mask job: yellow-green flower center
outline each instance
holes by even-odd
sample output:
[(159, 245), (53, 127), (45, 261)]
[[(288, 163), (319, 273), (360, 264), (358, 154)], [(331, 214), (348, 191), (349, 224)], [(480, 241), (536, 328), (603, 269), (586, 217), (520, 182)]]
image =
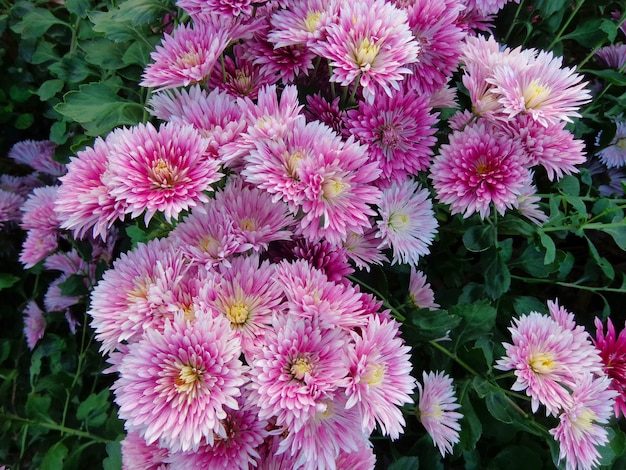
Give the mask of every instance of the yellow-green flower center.
[(304, 357), (297, 357), (292, 363), (290, 369), (291, 374), (296, 380), (303, 381), (306, 375), (312, 371), (312, 365), (309, 359)]
[(249, 317), (250, 310), (246, 304), (240, 301), (237, 301), (231, 305), (226, 307), (226, 316), (233, 326), (239, 326), (245, 324)]
[(305, 28), (308, 32), (313, 33), (318, 29), (321, 16), (321, 12), (317, 11), (309, 11), (304, 21)]
[(551, 91), (549, 87), (544, 86), (537, 81), (538, 80), (534, 80), (523, 90), (523, 95), (527, 109), (531, 109), (539, 107), (549, 96)]
[(189, 393), (193, 391), (197, 386), (198, 382), (201, 382), (203, 373), (202, 371), (190, 365), (184, 365), (180, 370), (177, 378), (175, 382), (176, 390), (182, 393)]
[(554, 358), (550, 353), (537, 353), (531, 354), (529, 360), (529, 364), (531, 368), (535, 373), (540, 374), (547, 374), (551, 373), (554, 369), (556, 365)]
[(380, 385), (383, 381), (385, 373), (385, 368), (384, 364), (372, 364), (368, 365), (364, 379), (367, 384), (371, 386), (376, 386)]
[(380, 47), (373, 42), (369, 39), (365, 37), (358, 45), (354, 50), (354, 60), (357, 66), (358, 66), (362, 69), (367, 70), (372, 66), (379, 52)]

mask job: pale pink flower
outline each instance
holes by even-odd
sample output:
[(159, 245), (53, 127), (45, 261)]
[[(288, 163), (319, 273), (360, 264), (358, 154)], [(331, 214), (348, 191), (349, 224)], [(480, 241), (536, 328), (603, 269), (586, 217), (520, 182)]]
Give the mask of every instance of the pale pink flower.
[(457, 403), (457, 399), (454, 391), (452, 378), (443, 372), (429, 372), (423, 371), (423, 385), (418, 380), (417, 385), (419, 392), (419, 419), (443, 456), (447, 453), (452, 453), (453, 445), (459, 442), (459, 432), (461, 428), (459, 422), (463, 415), (456, 411), (461, 405)]
[(231, 39), (229, 30), (216, 23), (199, 21), (192, 26), (181, 24), (174, 30), (172, 35), (166, 33), (161, 43), (151, 55), (152, 63), (148, 64), (143, 75), (143, 79), (139, 84), (145, 87), (155, 87), (161, 90), (167, 88), (190, 85), (207, 79), (220, 55), (228, 45)]
[(381, 240), (379, 247), (391, 247), (393, 251), (393, 257), (392, 264), (399, 263), (417, 264), (420, 258), (430, 252), (430, 246), (434, 238), (438, 223), (434, 215), (429, 191), (420, 187), (418, 183), (411, 179), (407, 179), (401, 184), (394, 185), (383, 191), (383, 197), (379, 209), (381, 216), (381, 220), (377, 221), (379, 236)]
[(547, 222), (549, 220), (549, 216), (541, 210), (538, 203), (541, 201), (541, 197), (536, 195), (537, 190), (534, 185), (529, 185), (521, 190), (517, 200), (517, 209), (519, 213), (536, 224), (540, 226)]
[(401, 88), (390, 96), (382, 95), (377, 98), (374, 104), (360, 102), (358, 108), (348, 111), (346, 125), (348, 132), (356, 137), (362, 144), (367, 144), (370, 159), (377, 162), (382, 172), (381, 177), (397, 182), (403, 181), (409, 175), (414, 175), (430, 166), (430, 161), (433, 154), (432, 147), (436, 142), (434, 135), (436, 130), (437, 114), (431, 113), (428, 96), (412, 91), (405, 91)]
[(347, 255), (355, 264), (360, 269), (364, 269), (369, 273), (370, 266), (375, 264), (380, 265), (388, 261), (386, 255), (382, 253), (379, 247), (380, 243), (377, 237), (377, 230), (372, 228), (361, 234), (354, 232), (349, 232), (346, 240), (343, 245), (347, 251)]
[(375, 95), (374, 85), (378, 85), (391, 97), (391, 88), (399, 89), (398, 82), (411, 72), (406, 65), (417, 61), (420, 47), (409, 28), (407, 13), (382, 0), (367, 0), (356, 2), (345, 2), (341, 4), (337, 21), (328, 25), (325, 39), (311, 46), (317, 54), (330, 60), (332, 71), (330, 81), (339, 83), (344, 86), (359, 85), (367, 102), (373, 102)]
[(570, 399), (560, 417), (560, 422), (557, 427), (549, 431), (558, 443), (560, 448), (559, 462), (565, 458), (566, 470), (590, 470), (598, 466), (600, 455), (598, 448), (604, 446), (609, 440), (607, 431), (601, 424), (607, 424), (612, 415), (614, 399), (618, 392), (610, 388), (610, 380), (607, 376), (595, 377), (590, 373), (583, 373), (574, 386)]
[(60, 222), (54, 210), (55, 204), (57, 197), (58, 186), (46, 186), (35, 188), (25, 201), (21, 208), (22, 216), (20, 223), (21, 228), (25, 230), (32, 230), (34, 229), (43, 231), (56, 232), (59, 228)]
[(204, 17), (212, 15), (220, 15), (236, 17), (247, 17), (251, 16), (253, 9), (252, 0), (177, 0), (176, 5), (187, 12), (194, 18), (202, 19)]
[(178, 88), (160, 91), (152, 94), (148, 102), (147, 111), (155, 117), (164, 121), (169, 121), (174, 118), (184, 118), (187, 108), (197, 102), (202, 101), (207, 99), (209, 93), (198, 84), (185, 88)]
[(58, 248), (58, 233), (49, 230), (34, 229), (27, 231), (27, 235), (20, 252), (19, 259), (26, 269), (31, 268), (44, 259)]
[(439, 304), (434, 301), (434, 293), (430, 285), (427, 281), (426, 275), (421, 271), (416, 270), (414, 266), (411, 266), (409, 285), (409, 296), (414, 306), (419, 309), (423, 308), (427, 308), (431, 310), (435, 310), (439, 308)]
[(346, 408), (357, 406), (362, 417), (362, 429), (367, 435), (372, 432), (377, 423), (383, 435), (389, 435), (393, 440), (398, 438), (405, 424), (405, 420), (399, 407), (413, 402), (411, 395), (415, 387), (415, 380), (411, 375), (410, 349), (399, 336), (399, 324), (394, 320), (381, 320), (378, 315), (369, 315), (369, 320), (366, 326), (360, 330), (360, 334), (356, 332), (351, 332), (355, 347), (346, 350), (349, 373), (345, 382), (347, 401)]
[(13, 145), (8, 153), (8, 157), (12, 159), (17, 163), (29, 166), (35, 170), (41, 172), (54, 176), (59, 176), (65, 173), (66, 169), (64, 164), (57, 162), (53, 159), (57, 145), (51, 141), (47, 141), (24, 140)]
[(166, 462), (169, 455), (168, 450), (161, 447), (156, 443), (148, 445), (143, 437), (136, 431), (129, 432), (121, 442), (122, 464), (122, 470), (168, 470), (171, 466)]
[(324, 39), (327, 26), (335, 21), (339, 8), (339, 3), (334, 0), (306, 0), (292, 3), (290, 8), (277, 10), (270, 17), (271, 29), (268, 35), (268, 40), (278, 48), (287, 46), (302, 45), (311, 46)]
[(489, 216), (492, 202), (498, 214), (504, 215), (505, 210), (515, 207), (522, 189), (530, 184), (530, 172), (524, 165), (524, 153), (519, 143), (498, 132), (496, 128), (487, 122), (477, 122), (451, 134), (449, 144), (443, 144), (431, 168), (431, 177), (438, 199), (443, 203), (450, 204), (451, 214), (462, 213), (465, 219), (476, 212), (483, 219)]
[(626, 121), (616, 121), (616, 133), (609, 145), (603, 149), (597, 152), (597, 154), (601, 162), (608, 168), (617, 168), (626, 166)]
[(27, 344), (30, 350), (33, 350), (36, 344), (44, 335), (46, 327), (46, 321), (43, 315), (43, 312), (34, 300), (28, 301), (24, 310), (24, 332)]
[(183, 314), (175, 314), (173, 321), (166, 320), (163, 331), (148, 329), (140, 341), (130, 345), (128, 354), (124, 356), (119, 367), (119, 378), (112, 387), (119, 410), (119, 417), (125, 421), (125, 428), (130, 432), (139, 432), (145, 439), (148, 445), (157, 442), (173, 452), (195, 450), (203, 443), (214, 444), (216, 436), (223, 438), (227, 436), (223, 421), (227, 417), (226, 408), (239, 409), (236, 398), (241, 394), (240, 388), (246, 381), (244, 374), (245, 369), (238, 358), (241, 352), (240, 346), (228, 323), (223, 317), (206, 314), (197, 315), (192, 322), (186, 321)]
[(365, 437), (357, 443), (359, 449), (349, 452), (341, 449), (336, 460), (336, 470), (353, 470), (357, 469), (362, 470), (374, 470), (376, 463), (376, 457), (373, 451), (371, 443)]
[(626, 328), (623, 328), (617, 336), (615, 328), (610, 318), (607, 319), (607, 330), (605, 335), (602, 321), (596, 317), (594, 321), (596, 328), (596, 335), (594, 341), (595, 346), (599, 353), (602, 360), (604, 372), (612, 379), (609, 388), (616, 391), (618, 393), (615, 398), (614, 413), (617, 418), (626, 416)]
[(125, 211), (135, 218), (143, 213), (146, 226), (155, 213), (162, 212), (168, 221), (177, 218), (180, 212), (196, 206), (200, 202), (206, 202), (210, 199), (203, 192), (212, 190), (211, 184), (219, 180), (223, 175), (219, 171), (219, 162), (206, 157), (208, 142), (191, 126), (172, 122), (160, 126), (158, 130), (151, 124), (140, 124), (136, 127), (117, 129), (107, 137), (110, 148), (106, 185), (111, 195), (118, 201), (125, 205)]

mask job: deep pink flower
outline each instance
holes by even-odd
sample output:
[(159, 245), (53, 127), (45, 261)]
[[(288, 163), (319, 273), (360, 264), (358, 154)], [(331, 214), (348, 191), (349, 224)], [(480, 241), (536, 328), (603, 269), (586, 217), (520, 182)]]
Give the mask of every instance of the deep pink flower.
[(615, 398), (614, 413), (617, 418), (626, 416), (626, 328), (623, 328), (617, 336), (613, 323), (609, 317), (607, 320), (607, 330), (605, 336), (602, 322), (599, 318), (595, 318), (596, 334), (594, 342), (595, 346), (598, 350), (603, 364), (603, 368), (605, 372), (612, 380), (609, 388), (618, 392)]
[(296, 259), (302, 259), (308, 261), (311, 266), (321, 271), (327, 276), (329, 280), (338, 283), (347, 282), (346, 277), (352, 274), (354, 270), (350, 264), (346, 247), (335, 247), (331, 245), (325, 240), (313, 244), (305, 239), (298, 239), (294, 241), (291, 252)]
[(393, 258), (392, 263), (407, 263), (415, 266), (421, 257), (429, 253), (431, 244), (434, 238), (438, 223), (434, 215), (429, 191), (420, 187), (418, 183), (411, 179), (407, 179), (401, 184), (394, 185), (383, 191), (383, 196), (380, 208), (381, 219), (377, 223), (379, 232), (377, 236), (381, 238), (380, 248), (391, 247), (393, 251)]
[(338, 21), (327, 26), (325, 39), (314, 44), (312, 48), (317, 54), (330, 60), (332, 69), (330, 81), (339, 83), (344, 86), (359, 85), (367, 102), (373, 102), (375, 95), (374, 85), (379, 85), (390, 97), (392, 93), (390, 87), (398, 89), (398, 82), (411, 73), (407, 65), (416, 61), (421, 48), (409, 29), (407, 13), (383, 0), (368, 0), (341, 4)]
[(567, 470), (590, 470), (599, 465), (600, 454), (597, 449), (609, 441), (607, 430), (601, 425), (607, 423), (612, 414), (616, 391), (610, 388), (610, 379), (605, 376), (595, 377), (590, 373), (583, 373), (574, 386), (569, 402), (560, 417), (560, 422), (557, 427), (549, 431), (558, 443), (560, 448), (559, 462), (565, 458)]
[(393, 440), (398, 438), (405, 424), (405, 420), (399, 407), (413, 402), (411, 395), (415, 387), (415, 380), (411, 375), (410, 349), (399, 336), (399, 324), (394, 320), (381, 320), (378, 315), (369, 315), (369, 322), (359, 333), (351, 332), (356, 347), (347, 349), (348, 376), (345, 382), (347, 401), (346, 408), (357, 406), (362, 417), (362, 430), (368, 435), (378, 423), (383, 435), (389, 435)]
[(325, 99), (319, 94), (307, 95), (307, 105), (303, 111), (303, 113), (306, 118), (307, 122), (315, 121), (319, 121), (325, 124), (338, 134), (343, 135), (347, 133), (345, 127), (346, 111), (340, 109), (339, 105), (340, 97), (337, 97), (330, 102)]
[(442, 202), (450, 205), (451, 214), (462, 213), (465, 218), (477, 212), (483, 220), (491, 213), (491, 203), (502, 216), (507, 209), (515, 207), (522, 188), (530, 184), (530, 173), (524, 165), (524, 153), (519, 143), (498, 132), (496, 128), (488, 123), (477, 122), (451, 134), (449, 144), (442, 145), (431, 169), (431, 177), (438, 199)]
[(43, 312), (34, 300), (29, 300), (24, 311), (25, 318), (24, 319), (24, 333), (26, 337), (27, 344), (30, 350), (33, 350), (36, 344), (44, 335), (46, 327), (46, 321), (43, 315)]
[(358, 109), (348, 111), (346, 122), (347, 130), (363, 144), (367, 144), (370, 159), (377, 162), (382, 172), (382, 177), (397, 182), (428, 168), (433, 154), (432, 147), (436, 142), (434, 135), (436, 130), (437, 115), (432, 113), (427, 96), (413, 91), (405, 91), (401, 89), (394, 92), (392, 96), (382, 95), (377, 98), (374, 105), (360, 101)]
[(212, 190), (211, 184), (219, 180), (223, 175), (219, 171), (219, 162), (206, 157), (208, 142), (190, 125), (183, 125), (172, 122), (160, 126), (158, 130), (149, 123), (145, 125), (141, 124), (133, 128), (116, 129), (107, 139), (110, 147), (108, 173), (106, 185), (111, 195), (124, 204), (126, 212), (135, 218), (145, 212), (144, 221), (147, 225), (156, 212), (162, 212), (168, 221), (177, 218), (180, 212), (195, 206), (200, 202), (206, 202), (210, 199), (203, 192)]
[(172, 35), (166, 33), (161, 43), (151, 55), (153, 62), (146, 67), (140, 86), (162, 89), (188, 85), (203, 81), (209, 76), (220, 55), (228, 45), (231, 39), (229, 30), (216, 22), (206, 22), (200, 21), (195, 23), (193, 27), (183, 24), (179, 25), (174, 31)]
[(200, 19), (213, 15), (221, 15), (235, 17), (249, 17), (253, 11), (252, 0), (177, 0), (176, 5), (189, 13), (193, 18)]
[(458, 421), (464, 416), (456, 411), (460, 406), (457, 401), (453, 387), (453, 380), (443, 372), (429, 372), (423, 371), (423, 385), (418, 380), (417, 385), (419, 392), (419, 418), (443, 457), (447, 453), (452, 453), (453, 445), (459, 442), (460, 425)]
[(236, 399), (241, 393), (240, 388), (247, 380), (244, 375), (245, 368), (238, 359), (241, 352), (240, 346), (228, 323), (223, 317), (199, 313), (193, 321), (186, 321), (182, 312), (175, 315), (173, 320), (166, 319), (163, 331), (149, 328), (139, 342), (131, 344), (119, 367), (119, 378), (112, 387), (119, 410), (119, 417), (125, 421), (125, 428), (130, 432), (138, 431), (145, 439), (148, 445), (157, 442), (173, 452), (195, 450), (203, 443), (213, 444), (217, 438), (227, 438), (223, 420), (227, 417), (226, 408), (238, 409), (239, 405)]

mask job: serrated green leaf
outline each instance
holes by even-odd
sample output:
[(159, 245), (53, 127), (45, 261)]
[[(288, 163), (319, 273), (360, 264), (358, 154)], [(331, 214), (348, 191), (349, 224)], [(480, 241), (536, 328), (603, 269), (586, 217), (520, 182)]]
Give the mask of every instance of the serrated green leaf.
[(55, 49), (55, 44), (43, 40), (38, 43), (37, 47), (32, 56), (30, 60), (31, 64), (42, 64), (49, 61), (59, 61), (61, 58), (57, 51)]
[(81, 18), (86, 18), (88, 10), (91, 8), (92, 4), (89, 0), (65, 0), (65, 6), (69, 12), (76, 15)]
[(26, 14), (21, 21), (12, 26), (11, 29), (16, 33), (20, 35), (22, 39), (34, 39), (42, 37), (53, 25), (63, 25), (68, 27), (72, 27), (63, 21), (54, 16), (54, 15), (50, 10), (41, 8), (36, 8)]
[(43, 83), (42, 84), (37, 91), (37, 93), (41, 101), (46, 101), (55, 96), (58, 92), (62, 90), (64, 84), (63, 80), (55, 79), (51, 79), (53, 80), (48, 80)]
[(11, 274), (5, 273), (0, 273), (0, 290), (5, 289), (11, 287), (17, 283), (20, 279), (20, 277)]
[(475, 225), (467, 229), (463, 236), (463, 241), (464, 245), (469, 251), (476, 252), (480, 252), (485, 251), (494, 245), (495, 241), (495, 228), (491, 225), (484, 224), (486, 225)]
[(58, 470), (63, 468), (63, 464), (68, 454), (68, 450), (66, 446), (61, 442), (57, 442), (48, 450), (41, 463), (40, 470)]
[(143, 68), (147, 65), (150, 60), (150, 54), (154, 51), (157, 41), (155, 40), (155, 45), (151, 46), (143, 41), (137, 41), (131, 44), (126, 50), (122, 58), (123, 63), (126, 65), (137, 65)]
[(103, 461), (103, 470), (121, 470), (122, 466), (122, 457), (121, 446), (120, 442), (110, 442), (106, 444), (107, 457)]
[(105, 69), (117, 69), (125, 66), (126, 65), (122, 59), (128, 48), (128, 45), (110, 41), (110, 40), (103, 38), (98, 38), (91, 41), (84, 42), (80, 45), (85, 52), (85, 60), (91, 64), (99, 66)]
[(488, 295), (493, 299), (495, 299), (501, 296), (509, 290), (511, 281), (511, 277), (509, 269), (505, 261), (499, 251), (495, 251), (492, 260), (485, 269), (484, 276), (485, 289)]
[(447, 311), (443, 310), (415, 309), (409, 315), (405, 324), (408, 328), (412, 327), (410, 333), (417, 340), (431, 340), (444, 337), (448, 332), (452, 330), (460, 323), (461, 319), (456, 316), (450, 315)]
[(85, 401), (81, 402), (77, 409), (76, 416), (78, 420), (83, 421), (89, 427), (97, 427), (102, 425), (106, 420), (108, 416), (109, 402), (110, 393), (108, 389), (105, 389), (97, 394), (91, 393)]
[(85, 81), (85, 79), (93, 73), (89, 67), (85, 62), (84, 58), (76, 55), (66, 55), (58, 62), (51, 64), (49, 67), (51, 74), (59, 79), (69, 83), (79, 83)]
[(104, 12), (90, 12), (89, 17), (93, 24), (93, 29), (104, 34), (109, 39), (116, 42), (130, 42), (138, 39), (142, 40), (148, 35), (143, 32), (149, 31), (148, 25), (152, 24), (165, 12), (163, 3), (157, 0), (128, 0), (119, 4), (117, 8)]
[(64, 102), (56, 105), (55, 109), (61, 114), (81, 124), (85, 129), (87, 135), (94, 136), (105, 134), (112, 129), (119, 126), (138, 124), (143, 114), (143, 108), (140, 104), (122, 99), (109, 87), (101, 83), (92, 83), (85, 85), (81, 85), (78, 91), (73, 91), (66, 94)]
[(463, 320), (455, 331), (454, 337), (456, 340), (456, 347), (465, 342), (478, 339), (487, 333), (491, 331), (495, 323), (497, 312), (495, 308), (487, 300), (483, 300), (470, 304), (458, 304), (453, 306), (449, 309), (450, 314)]
[(32, 393), (28, 395), (24, 409), (26, 417), (33, 420), (40, 420), (50, 422), (49, 412), (52, 401), (51, 397), (48, 395), (43, 395)]

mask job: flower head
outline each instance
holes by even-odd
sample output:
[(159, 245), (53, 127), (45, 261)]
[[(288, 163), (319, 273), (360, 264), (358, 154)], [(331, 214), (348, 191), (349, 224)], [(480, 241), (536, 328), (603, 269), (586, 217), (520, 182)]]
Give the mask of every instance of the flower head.
[(442, 372), (429, 372), (423, 371), (423, 385), (418, 380), (417, 385), (419, 392), (419, 418), (443, 457), (447, 453), (452, 453), (453, 445), (459, 442), (459, 436), (460, 426), (458, 422), (464, 415), (456, 411), (461, 406), (457, 402), (454, 392), (452, 379), (446, 374)]
[(611, 378), (610, 388), (618, 392), (615, 398), (614, 413), (616, 417), (626, 416), (626, 328), (622, 329), (617, 336), (612, 320), (607, 318), (606, 336), (601, 319), (595, 318), (596, 334), (594, 342), (595, 346), (599, 351), (605, 373)]
[(8, 157), (13, 159), (17, 163), (29, 166), (35, 170), (44, 173), (54, 176), (59, 176), (65, 174), (65, 165), (61, 163), (54, 161), (53, 158), (57, 145), (51, 141), (45, 141), (25, 140), (17, 143), (9, 150)]
[(25, 316), (24, 321), (24, 332), (29, 349), (34, 349), (35, 345), (44, 335), (46, 327), (46, 321), (43, 315), (43, 312), (34, 300), (29, 300), (24, 311)]
[(409, 295), (415, 307), (419, 309), (426, 308), (433, 310), (439, 308), (439, 305), (434, 300), (434, 293), (430, 286), (424, 273), (417, 270), (412, 266), (411, 268), (409, 284)]
[(610, 144), (603, 149), (597, 152), (597, 154), (601, 162), (609, 168), (617, 168), (626, 166), (626, 121), (620, 121), (622, 120), (616, 122), (616, 133)]

